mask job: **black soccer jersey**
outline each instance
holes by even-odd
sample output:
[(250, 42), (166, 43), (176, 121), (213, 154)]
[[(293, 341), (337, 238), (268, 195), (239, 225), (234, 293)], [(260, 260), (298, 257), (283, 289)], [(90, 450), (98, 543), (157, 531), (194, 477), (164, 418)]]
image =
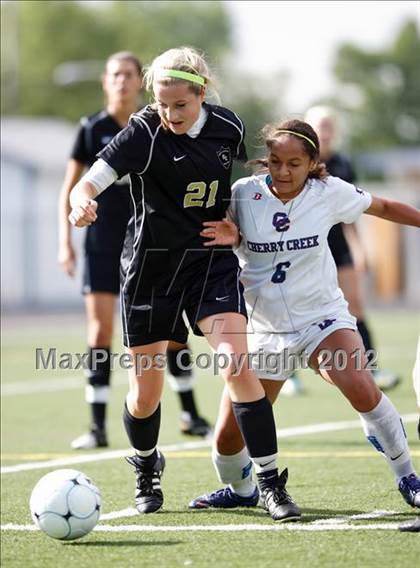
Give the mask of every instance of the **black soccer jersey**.
[(338, 177), (349, 183), (354, 183), (356, 178), (354, 170), (350, 161), (346, 157), (341, 154), (337, 153), (333, 153), (330, 158), (326, 161), (327, 171), (333, 176)]
[[(125, 235), (132, 208), (128, 180), (120, 181), (115, 184), (115, 188), (98, 196), (98, 218), (96, 222), (88, 227), (86, 232), (85, 249), (87, 253), (120, 254), (122, 249)], [(71, 154), (71, 158), (90, 167), (96, 160), (97, 153), (105, 147), (122, 128), (107, 111), (103, 110), (87, 118), (82, 119)]]
[[(328, 243), (335, 261), (337, 267), (353, 264), (351, 252), (343, 231), (342, 223), (332, 226), (328, 236)], [(350, 183), (355, 182), (355, 172), (349, 160), (344, 156), (338, 153), (333, 153), (330, 158), (326, 161), (327, 171), (333, 176), (338, 177)]]
[(139, 286), (144, 290), (152, 289), (164, 292), (170, 283), (172, 290), (184, 288), (195, 267), (201, 271), (209, 252), (200, 233), (203, 221), (223, 219), (230, 201), (231, 192), (230, 179), (233, 159), (246, 160), (243, 122), (229, 109), (204, 103), (207, 114), (206, 122), (195, 139), (186, 134), (177, 135), (164, 128), (156, 110), (150, 105), (132, 116), (128, 126), (97, 156), (105, 161), (121, 176), (130, 174), (132, 192), (136, 205), (135, 215), (130, 221), (122, 258), (122, 269), (131, 290), (130, 296), (136, 293)]

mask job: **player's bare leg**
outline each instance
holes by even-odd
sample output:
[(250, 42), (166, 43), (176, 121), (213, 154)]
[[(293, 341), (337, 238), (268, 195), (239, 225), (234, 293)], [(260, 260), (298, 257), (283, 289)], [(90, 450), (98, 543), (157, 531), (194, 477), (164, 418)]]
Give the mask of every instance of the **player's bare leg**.
[[(209, 317), (199, 322), (200, 328), (208, 340), (216, 355), (224, 357), (226, 362), (221, 368), (220, 373), (225, 381), (226, 387), (221, 408), (222, 417), (217, 428), (232, 427), (232, 443), (227, 451), (240, 450), (236, 455), (239, 461), (245, 459), (248, 465), (239, 469), (246, 476), (251, 468), (250, 459), (256, 470), (264, 506), (274, 520), (294, 520), (300, 517), (300, 511), (285, 490), (287, 475), (286, 469), (279, 477), (276, 463), (277, 459), (277, 444), (275, 426), (271, 402), (265, 393), (263, 386), (250, 367), (248, 359), (247, 340), (244, 316), (234, 313), (227, 313)], [(234, 500), (227, 504), (228, 494), (232, 495), (232, 490), (228, 487), (220, 491), (227, 499), (220, 499), (221, 507), (245, 504), (239, 497), (240, 503)], [(238, 434), (238, 430), (246, 444), (246, 456)], [(189, 505), (193, 508), (200, 508), (195, 500)], [(252, 504), (259, 498), (256, 488)], [(219, 428), (220, 443), (222, 444), (222, 433)], [(238, 469), (238, 463), (233, 468)]]
[[(376, 385), (370, 372), (365, 369), (366, 359), (361, 338), (358, 334), (349, 329), (341, 329), (334, 332), (323, 340), (311, 357), (311, 367), (318, 368), (320, 373), (339, 388), (359, 414), (366, 437), (377, 450), (382, 453), (396, 478), (399, 490), (407, 502), (414, 507), (420, 507), (420, 480), (415, 473), (411, 459), (405, 433), (400, 416), (391, 402), (386, 395), (382, 393)], [(333, 353), (341, 352), (340, 370), (330, 363)], [(328, 369), (323, 368), (328, 364)]]
[(110, 350), (112, 341), (115, 303), (115, 294), (100, 292), (96, 292), (85, 295), (85, 304), (87, 323), (87, 339), (89, 355), (88, 360), (87, 383), (85, 391), (86, 402), (90, 405), (91, 417), (91, 424), (88, 432), (73, 440), (72, 449), (90, 449), (100, 447), (106, 447), (108, 443), (106, 428), (106, 411), (110, 393)]
[(164, 367), (167, 341), (160, 341), (149, 345), (127, 348), (127, 352), (131, 357), (132, 365), (128, 372), (129, 378), (129, 388), (124, 409), (123, 419), (127, 434), (135, 453), (132, 457), (126, 458), (129, 463), (134, 466), (136, 475), (136, 490), (135, 494), (136, 506), (140, 513), (150, 513), (159, 510), (163, 504), (163, 495), (160, 484), (160, 479), (165, 466), (164, 456), (157, 450), (157, 445), (160, 427), (160, 402), (164, 381)]

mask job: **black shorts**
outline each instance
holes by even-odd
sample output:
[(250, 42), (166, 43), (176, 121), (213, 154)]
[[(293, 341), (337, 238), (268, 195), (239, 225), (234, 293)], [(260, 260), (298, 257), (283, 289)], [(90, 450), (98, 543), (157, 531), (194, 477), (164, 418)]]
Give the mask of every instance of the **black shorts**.
[(330, 230), (328, 237), (328, 244), (332, 253), (335, 263), (338, 268), (346, 266), (353, 266), (354, 263), (350, 249), (344, 234), (342, 225), (341, 223), (333, 226)]
[(118, 295), (120, 288), (120, 253), (96, 253), (86, 252), (84, 262), (82, 293), (86, 294), (98, 292), (106, 292)]
[(175, 293), (150, 294), (143, 296), (136, 295), (135, 305), (125, 293), (121, 292), (122, 321), (124, 345), (131, 347), (145, 345), (164, 340), (170, 340), (180, 343), (186, 343), (189, 330), (187, 326), (197, 335), (203, 335), (196, 323), (208, 316), (230, 312), (239, 313), (247, 317), (247, 313), (243, 296), (243, 287), (239, 280), (240, 270), (236, 257), (232, 252), (228, 254), (215, 254), (209, 263), (203, 263), (199, 271), (196, 267), (183, 275), (183, 280), (186, 284), (182, 290)]

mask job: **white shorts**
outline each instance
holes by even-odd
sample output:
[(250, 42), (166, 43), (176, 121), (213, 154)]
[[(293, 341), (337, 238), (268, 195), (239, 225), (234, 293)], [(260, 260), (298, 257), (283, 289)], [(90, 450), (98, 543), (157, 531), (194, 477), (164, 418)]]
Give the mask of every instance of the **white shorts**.
[(296, 369), (309, 367), (309, 358), (323, 340), (338, 329), (346, 329), (357, 330), (356, 319), (346, 309), (336, 314), (330, 315), (297, 332), (283, 333), (252, 333), (248, 335), (248, 345), (251, 356), (251, 366), (259, 378), (284, 381), (288, 379)]

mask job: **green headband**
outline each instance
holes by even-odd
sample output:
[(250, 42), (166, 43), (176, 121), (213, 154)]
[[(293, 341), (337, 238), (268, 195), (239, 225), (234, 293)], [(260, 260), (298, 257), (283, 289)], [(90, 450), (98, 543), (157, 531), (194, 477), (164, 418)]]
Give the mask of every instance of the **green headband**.
[(172, 78), (181, 79), (195, 83), (201, 86), (205, 86), (206, 81), (204, 77), (191, 73), (183, 71), (171, 69), (163, 69), (159, 71), (159, 75)]
[(282, 133), (291, 134), (304, 139), (307, 141), (318, 151), (318, 149), (314, 141), (305, 135), (294, 131), (282, 129), (277, 131), (278, 132)]

